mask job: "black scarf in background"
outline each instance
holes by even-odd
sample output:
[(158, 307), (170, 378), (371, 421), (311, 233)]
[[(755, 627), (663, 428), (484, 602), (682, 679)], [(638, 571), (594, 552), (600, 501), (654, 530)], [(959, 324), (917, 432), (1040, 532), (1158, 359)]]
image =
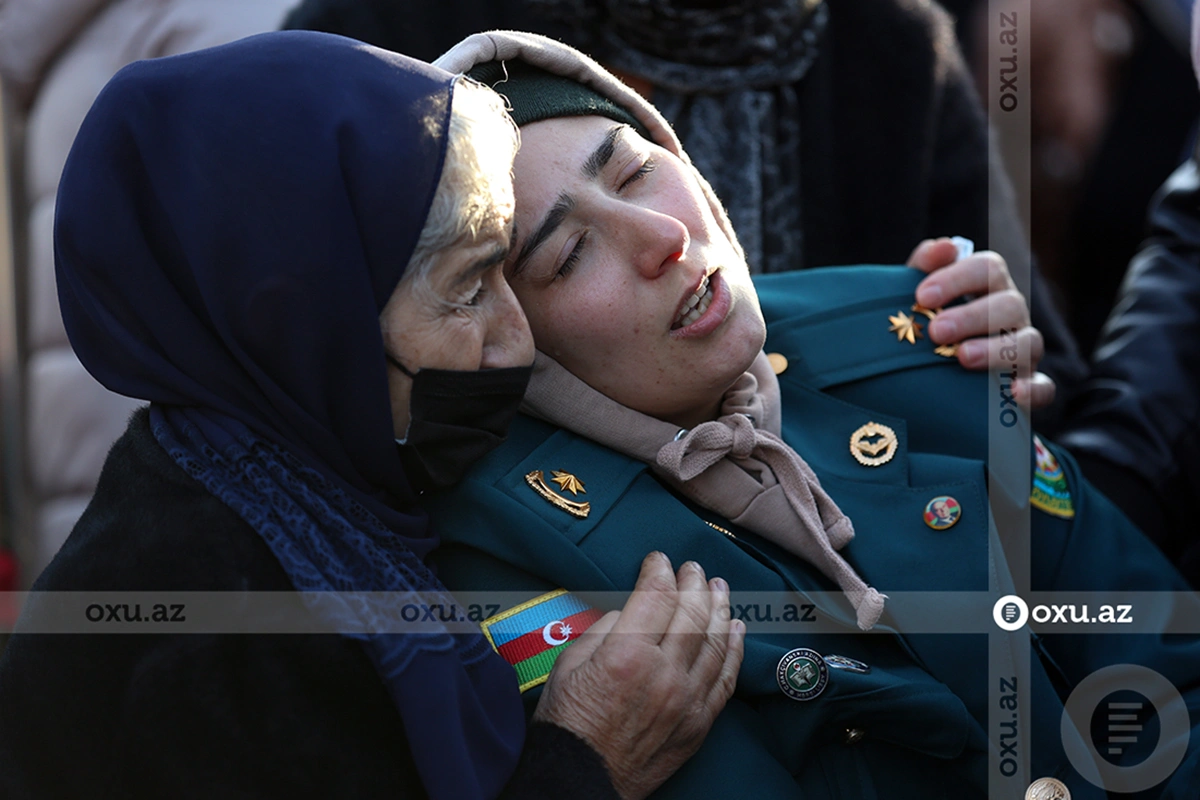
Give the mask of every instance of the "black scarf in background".
[(652, 82), (654, 103), (673, 125), (691, 158), (725, 204), (753, 272), (777, 272), (802, 268), (803, 236), (801, 195), (800, 108), (796, 85), (816, 59), (819, 41), (829, 19), (824, 0), (743, 0), (734, 3), (658, 0), (530, 0), (530, 5), (557, 20), (570, 21), (584, 39), (586, 30), (600, 30), (599, 38), (580, 43), (607, 66)]

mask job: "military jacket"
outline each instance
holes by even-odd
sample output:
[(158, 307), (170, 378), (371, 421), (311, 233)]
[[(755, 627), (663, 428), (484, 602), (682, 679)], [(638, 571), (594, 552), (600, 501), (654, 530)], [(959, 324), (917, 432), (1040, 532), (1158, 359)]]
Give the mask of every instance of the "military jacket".
[[(992, 601), (1015, 591), (1011, 564), (1026, 564), (1031, 591), (1184, 591), (1181, 578), (1133, 524), (1083, 479), (1069, 455), (1046, 443), (1035, 468), (1027, 423), (1011, 401), (1007, 376), (967, 371), (918, 333), (933, 311), (913, 310), (917, 271), (889, 266), (774, 274), (756, 280), (769, 332), (765, 350), (787, 359), (780, 380), (784, 439), (813, 467), (823, 486), (853, 522), (856, 538), (841, 552), (869, 584), (890, 596), (883, 618), (871, 633), (861, 633), (833, 584), (806, 562), (681, 497), (656, 478), (648, 466), (568, 431), (521, 416), (506, 443), (478, 464), (458, 487), (432, 499), (431, 508), (443, 545), (437, 557), (440, 576), (452, 590), (518, 590), (531, 597), (562, 588), (574, 593), (631, 590), (645, 554), (660, 549), (677, 565), (692, 559), (729, 582), (734, 600), (744, 592), (793, 593), (801, 613), (824, 621), (809, 634), (799, 622), (783, 632), (758, 623), (778, 619), (782, 609), (754, 608), (747, 616), (746, 654), (735, 693), (698, 753), (655, 794), (658, 798), (959, 798), (995, 796), (996, 787), (1023, 793), (1027, 782), (1049, 777), (1061, 782), (1076, 800), (1107, 796), (1074, 768), (1066, 753), (1074, 735), (1060, 731), (1064, 703), (1078, 684), (1101, 668), (1124, 663), (1146, 666), (1167, 678), (1192, 708), (1200, 705), (1200, 644), (1196, 637), (1078, 633), (1002, 632), (992, 621)], [(807, 700), (785, 691), (786, 656), (799, 649), (825, 659), (825, 681)], [(1182, 765), (1146, 796), (1194, 798), (1200, 785), (1200, 737), (1192, 735)], [(589, 503), (586, 517), (570, 513), (530, 484), (537, 471), (568, 473), (583, 483), (584, 493), (557, 492), (565, 501)], [(929, 620), (976, 604), (980, 623), (964, 632), (939, 632)], [(1027, 559), (1016, 553), (997, 520), (1020, 519), (1028, 518)], [(870, 422), (894, 432), (894, 449), (870, 435), (854, 456), (851, 435)], [(949, 497), (953, 525), (933, 517), (933, 499)], [(1009, 706), (1020, 695), (1029, 716), (1019, 721)], [(1015, 451), (1025, 470), (996, 467)], [(1007, 774), (1027, 757), (1030, 770)], [(531, 712), (539, 689), (525, 691)]]

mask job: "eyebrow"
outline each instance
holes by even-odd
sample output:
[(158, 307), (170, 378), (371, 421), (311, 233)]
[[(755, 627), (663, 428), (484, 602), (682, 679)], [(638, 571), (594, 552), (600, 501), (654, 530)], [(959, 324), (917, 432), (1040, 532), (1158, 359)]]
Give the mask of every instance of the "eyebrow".
[[(518, 276), (541, 245), (555, 232), (575, 206), (574, 198), (562, 192), (535, 230), (522, 245), (519, 250), (509, 277), (514, 278)], [(587, 179), (596, 179), (615, 154), (616, 142), (627, 125), (619, 124), (608, 129), (599, 145), (587, 158), (582, 165), (581, 172)]]
[(504, 262), (510, 254), (516, 235), (515, 220), (510, 227), (510, 234), (507, 246), (497, 245), (492, 251), (471, 263), (469, 267), (458, 275), (454, 281), (455, 288), (473, 280), (479, 275), (497, 264)]
[(566, 217), (575, 207), (575, 200), (563, 192), (559, 197), (533, 233), (525, 241), (518, 252), (510, 277), (516, 278), (527, 264), (530, 258), (561, 224)]
[(616, 142), (626, 125), (619, 124), (610, 128), (606, 133), (601, 143), (585, 162), (582, 169), (584, 176), (590, 179), (595, 179), (611, 159), (615, 151)]

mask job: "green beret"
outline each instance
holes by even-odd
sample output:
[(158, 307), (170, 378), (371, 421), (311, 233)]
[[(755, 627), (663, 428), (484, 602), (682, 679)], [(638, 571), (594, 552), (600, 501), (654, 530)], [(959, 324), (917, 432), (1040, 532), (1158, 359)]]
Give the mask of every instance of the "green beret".
[(507, 99), (512, 117), (518, 126), (550, 118), (594, 115), (603, 116), (631, 126), (648, 139), (647, 129), (632, 113), (590, 88), (570, 78), (552, 73), (521, 60), (511, 60), (506, 62), (493, 61), (477, 65), (466, 73), (469, 77), (492, 88)]

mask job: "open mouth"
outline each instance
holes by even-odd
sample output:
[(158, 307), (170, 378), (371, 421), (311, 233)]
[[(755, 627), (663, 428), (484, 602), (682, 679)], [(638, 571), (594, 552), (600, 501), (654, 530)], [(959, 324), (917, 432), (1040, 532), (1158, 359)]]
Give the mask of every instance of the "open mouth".
[(707, 310), (713, 298), (713, 291), (707, 275), (705, 276), (693, 295), (690, 296), (684, 304), (672, 325), (670, 330), (677, 330), (696, 322)]

